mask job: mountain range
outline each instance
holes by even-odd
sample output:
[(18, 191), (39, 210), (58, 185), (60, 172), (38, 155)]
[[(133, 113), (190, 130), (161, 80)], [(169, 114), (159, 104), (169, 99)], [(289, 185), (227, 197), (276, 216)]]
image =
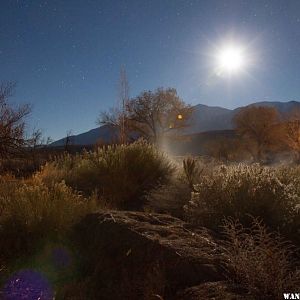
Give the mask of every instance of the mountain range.
[[(232, 119), (237, 112), (244, 107), (239, 107), (235, 109), (228, 109), (216, 106), (210, 106), (202, 104), (194, 105), (194, 110), (191, 119), (190, 126), (184, 130), (183, 135), (192, 135), (207, 132), (213, 132), (233, 129)], [(107, 125), (102, 126), (77, 135), (73, 135), (69, 137), (71, 145), (92, 145), (99, 141), (106, 143), (116, 140), (117, 134), (117, 130)], [(267, 106), (276, 108), (280, 114), (285, 114), (295, 109), (300, 109), (300, 102), (295, 101), (283, 102), (256, 102), (247, 106)], [(66, 138), (62, 138), (52, 143), (51, 146), (59, 147), (65, 145)]]

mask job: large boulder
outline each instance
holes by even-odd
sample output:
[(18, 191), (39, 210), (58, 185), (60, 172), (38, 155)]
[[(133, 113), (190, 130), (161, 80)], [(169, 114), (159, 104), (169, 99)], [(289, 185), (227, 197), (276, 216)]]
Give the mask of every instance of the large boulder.
[(201, 284), (197, 286), (187, 288), (181, 291), (177, 294), (176, 300), (205, 300), (203, 299), (210, 300), (255, 300), (254, 298), (247, 294), (247, 292), (241, 288), (240, 288), (225, 281), (220, 281), (216, 282), (206, 282)]
[(213, 282), (222, 279), (220, 264), (220, 253), (216, 242), (211, 233), (205, 229), (194, 231), (187, 224), (176, 218), (166, 215), (137, 212), (111, 211), (106, 211), (87, 215), (74, 229), (74, 238), (80, 253), (82, 264), (82, 273), (85, 279), (84, 287), (89, 293), (85, 296), (89, 299), (118, 300), (153, 299), (175, 299), (177, 293), (189, 287), (195, 286), (205, 282)]

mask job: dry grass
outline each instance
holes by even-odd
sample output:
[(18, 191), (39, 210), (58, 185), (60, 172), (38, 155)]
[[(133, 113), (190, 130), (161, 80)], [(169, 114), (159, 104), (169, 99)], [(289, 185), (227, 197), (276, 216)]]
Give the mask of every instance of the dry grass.
[(90, 212), (95, 210), (96, 206), (96, 201), (92, 198), (88, 199), (73, 191), (62, 182), (49, 187), (37, 179), (24, 181), (22, 180), (17, 180), (12, 177), (0, 177), (0, 208), (1, 212), (0, 219), (0, 236), (1, 240), (6, 242), (0, 244), (0, 250), (1, 256), (5, 258), (16, 257), (17, 253), (24, 254), (34, 249), (36, 244), (40, 241), (54, 236), (59, 237), (63, 236), (67, 231), (85, 215)]
[(269, 233), (264, 225), (255, 218), (251, 228), (247, 229), (238, 221), (227, 220), (224, 225), (224, 233), (226, 238), (224, 258), (225, 267), (229, 278), (243, 287), (256, 299), (282, 299), (284, 292), (298, 292), (300, 285), (300, 270), (296, 264), (294, 248), (288, 243), (283, 241), (278, 235)]

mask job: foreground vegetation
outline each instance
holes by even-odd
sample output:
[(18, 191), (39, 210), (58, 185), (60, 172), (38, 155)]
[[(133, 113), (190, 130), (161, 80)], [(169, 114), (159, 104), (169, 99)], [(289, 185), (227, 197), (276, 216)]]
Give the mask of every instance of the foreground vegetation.
[(69, 186), (73, 189), (83, 193), (88, 196), (95, 194), (98, 198), (101, 205), (106, 205), (107, 207), (121, 209), (142, 209), (144, 201), (144, 197), (150, 190), (168, 182), (175, 169), (163, 153), (159, 152), (154, 146), (147, 144), (144, 140), (129, 145), (109, 146), (100, 148), (92, 152), (86, 152), (72, 156), (67, 154), (54, 160), (53, 162), (47, 163), (35, 177), (41, 180), (48, 186), (64, 181)]
[(296, 250), (300, 245), (299, 233), (300, 227), (300, 166), (277, 166), (269, 167), (256, 164), (221, 165), (185, 157), (183, 161), (172, 161), (153, 146), (141, 141), (129, 145), (111, 146), (75, 155), (65, 154), (48, 163), (38, 172), (28, 179), (16, 179), (11, 176), (0, 176), (0, 187), (1, 212), (0, 219), (0, 238), (2, 242), (0, 247), (1, 277), (2, 282), (18, 267), (27, 265), (29, 260), (50, 243), (66, 243), (73, 226), (80, 221), (83, 216), (100, 208), (109, 208), (158, 212), (170, 214), (189, 222), (195, 228), (203, 226), (213, 230), (223, 241), (223, 262), (226, 275), (232, 281), (244, 287), (247, 292), (257, 298), (260, 293), (271, 299), (280, 299), (279, 295), (286, 289), (296, 289), (299, 285), (298, 255)]

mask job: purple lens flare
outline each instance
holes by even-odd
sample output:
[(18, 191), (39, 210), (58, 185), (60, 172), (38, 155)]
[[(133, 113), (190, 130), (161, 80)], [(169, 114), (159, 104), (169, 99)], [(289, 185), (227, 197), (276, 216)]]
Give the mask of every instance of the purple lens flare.
[(39, 272), (34, 270), (26, 269), (27, 270), (22, 270), (14, 274), (8, 281), (5, 285), (2, 291), (4, 300), (53, 300), (54, 296), (53, 291), (51, 285), (46, 277)]

